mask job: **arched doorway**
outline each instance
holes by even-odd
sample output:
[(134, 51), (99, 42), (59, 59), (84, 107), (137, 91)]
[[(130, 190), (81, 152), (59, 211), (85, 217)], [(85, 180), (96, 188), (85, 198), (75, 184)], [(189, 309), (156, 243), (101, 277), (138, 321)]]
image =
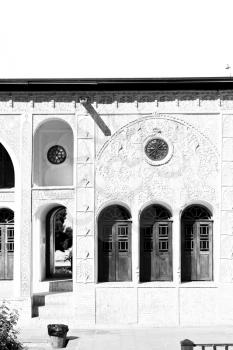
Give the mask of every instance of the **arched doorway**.
[(182, 282), (189, 281), (193, 281), (212, 280), (213, 275), (212, 262), (212, 248), (213, 222), (211, 219), (212, 214), (207, 208), (201, 205), (194, 205), (185, 209), (182, 215), (181, 222), (182, 220), (181, 229), (181, 278)]
[(14, 169), (13, 164), (9, 155), (7, 151), (4, 146), (0, 143), (0, 188), (13, 188), (15, 185), (15, 180)]
[(13, 278), (14, 253), (14, 212), (7, 208), (2, 208), (0, 211), (0, 280), (12, 280)]
[(140, 282), (157, 281), (168, 281), (172, 280), (172, 228), (171, 213), (164, 207), (160, 205), (150, 205), (143, 210), (140, 217)]
[(63, 278), (72, 279), (72, 260), (73, 256), (72, 251), (73, 237), (72, 220), (69, 215), (66, 208), (63, 206), (58, 206), (49, 211), (46, 217), (46, 249), (45, 253), (46, 265), (46, 278)]
[(130, 281), (132, 277), (131, 246), (131, 214), (123, 206), (117, 205), (111, 205), (103, 210), (100, 214), (98, 220), (98, 282), (119, 281)]

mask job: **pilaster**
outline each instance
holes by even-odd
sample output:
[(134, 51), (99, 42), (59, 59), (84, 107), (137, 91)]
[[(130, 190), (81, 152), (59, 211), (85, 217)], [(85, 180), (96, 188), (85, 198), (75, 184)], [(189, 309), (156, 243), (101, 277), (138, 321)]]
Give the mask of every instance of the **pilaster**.
[(21, 297), (31, 297), (31, 265), (32, 261), (31, 252), (32, 251), (31, 246), (31, 181), (32, 147), (32, 118), (30, 113), (26, 113), (22, 115), (21, 132), (21, 144), (20, 149), (21, 157), (20, 155), (21, 165), (21, 184), (20, 199), (21, 205), (20, 240), (20, 252), (21, 282), (20, 293)]
[(220, 274), (222, 282), (233, 282), (233, 214), (233, 114), (227, 114), (222, 115), (222, 193), (221, 228), (221, 235), (220, 244), (221, 246), (220, 253), (221, 262), (220, 267)]
[(94, 232), (95, 228), (94, 206), (94, 161), (95, 155), (94, 132), (94, 122), (88, 114), (78, 115), (77, 153), (77, 181), (76, 196), (77, 200), (76, 211), (77, 221), (76, 244), (76, 276), (74, 276), (74, 282), (76, 283), (77, 295), (76, 301), (77, 313), (77, 321), (92, 323), (95, 321), (95, 291), (94, 287), (95, 277), (94, 265), (95, 253), (95, 236)]

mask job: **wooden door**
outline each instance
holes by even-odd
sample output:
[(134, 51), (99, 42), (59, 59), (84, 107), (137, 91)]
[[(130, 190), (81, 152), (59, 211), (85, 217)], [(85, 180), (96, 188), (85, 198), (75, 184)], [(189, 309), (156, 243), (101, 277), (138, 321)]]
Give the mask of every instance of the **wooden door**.
[(155, 272), (154, 277), (156, 281), (167, 281), (172, 280), (172, 232), (171, 228), (172, 222), (156, 222), (153, 229), (154, 233), (155, 248), (154, 257), (154, 262)]
[(104, 222), (99, 227), (98, 250), (98, 269), (99, 273), (98, 280), (101, 282), (122, 281), (126, 281), (131, 280), (132, 273), (131, 260), (131, 223), (127, 222)]
[(172, 221), (160, 221), (153, 224), (146, 224), (144, 223), (141, 227), (141, 231), (140, 238), (141, 236), (140, 249), (140, 279), (142, 282), (151, 281), (168, 281), (172, 280), (173, 276), (172, 269)]
[(182, 226), (182, 235), (181, 248), (182, 256), (181, 263), (182, 281), (208, 280), (212, 280), (213, 275), (212, 268), (212, 221), (183, 221)]
[(116, 245), (115, 255), (116, 261), (116, 281), (130, 281), (132, 277), (131, 256), (131, 223), (130, 223), (119, 222), (114, 225), (114, 233)]
[(99, 255), (99, 281), (115, 281), (116, 279), (116, 260), (115, 253), (116, 255), (115, 243), (115, 239), (113, 229), (113, 224), (109, 223), (105, 223), (102, 227), (100, 232), (99, 235), (99, 242), (98, 247), (99, 247), (98, 251)]
[(0, 225), (0, 279), (5, 280), (9, 280), (13, 279), (13, 274), (14, 252), (14, 226), (12, 225)]
[(212, 239), (213, 235), (212, 234), (212, 222), (209, 222), (202, 221), (198, 222), (197, 223), (197, 276), (198, 280), (212, 280), (213, 276), (212, 257), (212, 246), (213, 248)]

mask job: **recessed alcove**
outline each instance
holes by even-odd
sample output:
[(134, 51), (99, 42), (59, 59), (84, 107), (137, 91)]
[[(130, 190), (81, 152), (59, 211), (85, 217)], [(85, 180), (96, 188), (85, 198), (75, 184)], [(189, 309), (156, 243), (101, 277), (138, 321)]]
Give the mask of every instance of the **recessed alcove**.
[(34, 162), (33, 166), (34, 170), (33, 175), (33, 185), (38, 186), (73, 186), (73, 132), (70, 126), (62, 120), (58, 119), (52, 119), (42, 124), (36, 131), (34, 137), (34, 156), (33, 158)]

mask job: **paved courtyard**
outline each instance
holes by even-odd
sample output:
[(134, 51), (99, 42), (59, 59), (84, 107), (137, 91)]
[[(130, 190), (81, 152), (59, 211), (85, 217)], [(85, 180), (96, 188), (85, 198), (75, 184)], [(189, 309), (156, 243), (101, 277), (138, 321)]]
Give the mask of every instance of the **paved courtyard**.
[[(233, 343), (233, 326), (224, 327), (183, 328), (139, 328), (117, 329), (101, 329), (87, 330), (79, 329), (69, 331), (68, 336), (69, 340), (66, 349), (85, 350), (158, 350), (181, 350), (180, 341), (185, 339), (189, 339), (196, 343)], [(47, 330), (43, 329), (34, 330), (26, 329), (21, 331), (21, 337), (28, 349), (41, 350), (51, 349), (47, 334)], [(229, 350), (233, 348), (229, 346)]]

